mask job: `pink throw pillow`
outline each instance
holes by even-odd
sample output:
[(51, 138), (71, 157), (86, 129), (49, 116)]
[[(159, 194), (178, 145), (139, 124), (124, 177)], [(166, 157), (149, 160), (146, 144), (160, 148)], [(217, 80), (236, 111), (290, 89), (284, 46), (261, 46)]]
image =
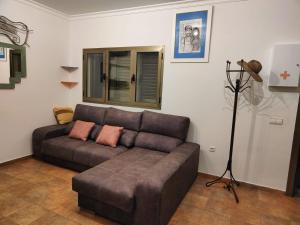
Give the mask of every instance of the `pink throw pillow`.
[(91, 130), (94, 126), (96, 124), (92, 122), (88, 122), (77, 120), (74, 125), (70, 133), (69, 132), (69, 137), (86, 141)]
[(104, 125), (101, 131), (96, 140), (96, 143), (106, 145), (108, 145), (112, 147), (116, 147), (121, 134), (124, 128), (122, 127), (118, 127), (114, 126)]

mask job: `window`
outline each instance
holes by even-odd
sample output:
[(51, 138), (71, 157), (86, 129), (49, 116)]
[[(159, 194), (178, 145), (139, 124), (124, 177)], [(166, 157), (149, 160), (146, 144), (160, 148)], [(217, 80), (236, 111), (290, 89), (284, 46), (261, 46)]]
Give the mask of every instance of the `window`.
[(131, 106), (149, 108), (161, 108), (162, 77), (163, 53), (163, 47), (159, 46), (153, 46), (149, 47), (112, 48), (98, 49), (83, 49), (83, 101), (88, 102), (107, 104), (118, 105)]

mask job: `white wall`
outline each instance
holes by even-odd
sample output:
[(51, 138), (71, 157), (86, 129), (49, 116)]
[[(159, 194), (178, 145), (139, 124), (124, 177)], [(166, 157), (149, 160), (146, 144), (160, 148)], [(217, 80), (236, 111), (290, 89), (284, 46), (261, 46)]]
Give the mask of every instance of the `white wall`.
[[(30, 47), (27, 48), (27, 77), (22, 79), (22, 84), (17, 84), (14, 90), (0, 90), (0, 163), (6, 161), (25, 156), (31, 154), (31, 135), (33, 130), (38, 127), (54, 123), (52, 108), (55, 105), (63, 105), (68, 104), (69, 90), (61, 85), (59, 82), (64, 74), (60, 67), (65, 60), (67, 54), (68, 32), (68, 20), (45, 10), (22, 1), (0, 0), (0, 15), (5, 16), (14, 21), (21, 21), (28, 25), (33, 31), (30, 35), (29, 40)], [(11, 43), (5, 39), (0, 40)]]
[[(176, 10), (173, 6), (141, 10), (73, 17), (71, 21), (70, 46), (70, 53), (71, 61), (81, 68), (74, 74), (74, 78), (82, 82), (82, 49), (87, 48), (156, 45), (165, 45), (166, 55), (165, 59), (162, 104), (161, 112), (189, 116), (192, 122), (188, 139), (201, 144), (201, 152), (199, 170), (203, 172), (218, 175), (222, 173), (225, 168), (228, 156), (232, 109), (224, 95), (225, 63), (228, 58), (234, 62), (242, 58), (249, 60), (253, 58), (260, 60), (264, 66), (261, 74), (267, 76), (270, 68), (270, 59), (271, 49), (274, 44), (280, 42), (300, 42), (300, 31), (299, 27), (300, 15), (300, 2), (296, 0), (248, 0), (248, 1), (214, 4), (214, 10), (211, 41), (210, 62), (201, 64), (176, 64), (170, 63), (173, 17)], [(266, 86), (264, 92), (265, 99), (259, 106), (255, 107), (242, 103), (238, 114), (234, 155), (234, 173), (239, 180), (270, 187), (285, 190), (287, 177), (296, 112), (299, 94), (284, 92), (270, 92)], [(71, 92), (71, 101), (73, 105), (82, 101), (82, 85), (78, 85)], [(278, 116), (284, 118), (284, 126), (269, 125), (269, 119), (273, 116)], [(216, 146), (217, 151), (211, 154), (208, 150), (211, 145)], [(180, 5), (182, 9), (195, 4)], [(143, 109), (127, 108), (129, 110), (141, 110)], [(266, 85), (268, 78), (264, 76)]]
[[(228, 155), (232, 110), (226, 94), (224, 94), (225, 62), (228, 58), (234, 62), (242, 58), (249, 60), (253, 58), (260, 60), (264, 67), (262, 72), (266, 85), (270, 62), (271, 47), (276, 43), (300, 42), (299, 20), (300, 1), (294, 0), (252, 0), (237, 2), (214, 4), (214, 11), (211, 41), (210, 62), (202, 64), (176, 64), (170, 63), (173, 17), (178, 6), (169, 6), (86, 16), (72, 17), (70, 23), (65, 16), (49, 11), (22, 0), (0, 0), (0, 14), (17, 21), (23, 21), (34, 31), (30, 34), (29, 45), (27, 49), (27, 77), (13, 90), (0, 90), (0, 163), (9, 160), (31, 154), (31, 132), (37, 127), (54, 123), (54, 119), (51, 110), (54, 105), (76, 104), (82, 102), (82, 89), (81, 84), (70, 90), (62, 86), (59, 81), (68, 77), (59, 67), (68, 61), (80, 68), (68, 78), (82, 82), (82, 48), (154, 45), (165, 45), (165, 57), (162, 105), (161, 112), (189, 116), (192, 122), (188, 139), (201, 145), (199, 171), (217, 175), (224, 171)], [(238, 115), (234, 156), (234, 173), (239, 180), (284, 190), (286, 185), (296, 112), (299, 94), (295, 92), (270, 91), (264, 86), (264, 101), (256, 107), (241, 102)], [(284, 118), (284, 126), (269, 125), (269, 119), (273, 116)], [(211, 145), (216, 146), (217, 151), (211, 154), (208, 150)], [(181, 8), (194, 6), (194, 3), (180, 5)], [(143, 109), (119, 107), (129, 110), (139, 111)]]

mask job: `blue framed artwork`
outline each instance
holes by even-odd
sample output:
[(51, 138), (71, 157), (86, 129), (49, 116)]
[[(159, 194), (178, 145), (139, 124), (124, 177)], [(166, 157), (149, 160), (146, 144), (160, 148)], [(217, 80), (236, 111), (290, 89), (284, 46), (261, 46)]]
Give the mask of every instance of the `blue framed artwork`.
[(6, 61), (6, 48), (2, 47), (0, 47), (0, 61)]
[(210, 42), (211, 23), (212, 15), (212, 6), (206, 6), (187, 11), (189, 10), (177, 12), (174, 19), (173, 37), (172, 62), (208, 62)]

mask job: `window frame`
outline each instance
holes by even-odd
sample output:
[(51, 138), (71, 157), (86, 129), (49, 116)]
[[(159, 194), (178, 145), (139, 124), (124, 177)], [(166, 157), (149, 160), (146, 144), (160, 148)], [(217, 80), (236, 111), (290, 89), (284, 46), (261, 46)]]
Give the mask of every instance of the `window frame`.
[[(133, 107), (147, 108), (152, 109), (161, 109), (162, 84), (163, 80), (164, 49), (164, 46), (139, 46), (137, 47), (127, 47), (105, 48), (101, 48), (83, 49), (83, 102), (84, 102), (113, 105)], [(121, 102), (113, 101), (109, 99), (109, 83), (110, 79), (109, 68), (109, 58), (110, 52), (115, 52), (118, 51), (130, 51), (130, 80), (133, 75), (135, 75), (135, 81), (129, 84), (130, 92), (130, 102)], [(137, 57), (138, 53), (142, 53), (144, 52), (158, 52), (158, 62), (156, 92), (156, 103), (152, 103), (140, 102), (136, 101), (137, 78)], [(87, 97), (87, 55), (90, 53), (103, 53), (103, 73), (105, 77), (104, 83), (103, 94), (103, 98), (97, 98)]]
[[(103, 103), (105, 100), (106, 93), (106, 89), (105, 91), (107, 77), (106, 72), (106, 55), (104, 51), (99, 49), (84, 49), (83, 52), (83, 94), (83, 102), (99, 103)], [(88, 65), (87, 66), (88, 60), (88, 54), (103, 54), (103, 69), (102, 73), (104, 77), (104, 81), (102, 94), (102, 98), (99, 98), (87, 97), (87, 77), (88, 69), (87, 71)]]
[(133, 67), (134, 55), (131, 48), (129, 47), (121, 47), (119, 48), (112, 48), (106, 49), (107, 51), (107, 68), (106, 75), (107, 73), (106, 96), (106, 104), (113, 105), (123, 105), (127, 106), (127, 105), (132, 103), (133, 101), (133, 90), (134, 88), (132, 84), (129, 84), (130, 100), (129, 102), (123, 102), (113, 101), (109, 99), (109, 82), (110, 78), (109, 63), (110, 52), (125, 52), (129, 51), (130, 53), (130, 61), (129, 78), (130, 80), (133, 73)]

